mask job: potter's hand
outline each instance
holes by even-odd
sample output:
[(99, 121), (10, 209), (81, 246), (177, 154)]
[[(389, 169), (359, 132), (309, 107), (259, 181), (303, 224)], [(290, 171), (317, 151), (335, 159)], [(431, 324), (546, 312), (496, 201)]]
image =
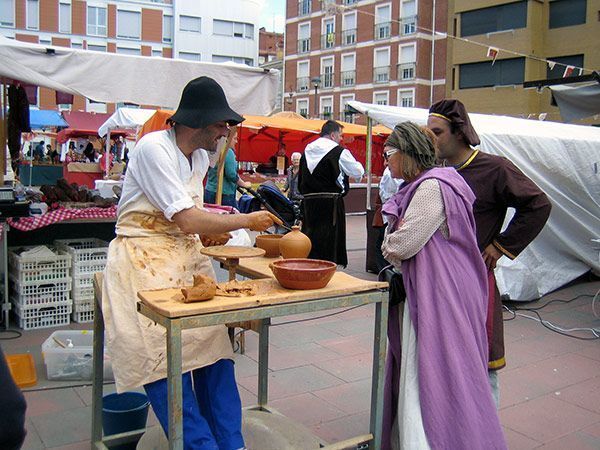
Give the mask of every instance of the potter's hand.
[(267, 229), (275, 224), (282, 225), (282, 221), (275, 216), (269, 212), (265, 211), (259, 211), (247, 214), (247, 228), (253, 231), (263, 231)]
[(221, 234), (201, 235), (200, 238), (203, 245), (205, 247), (215, 246), (220, 245), (224, 245), (228, 242), (231, 237), (231, 233), (223, 233)]
[(493, 244), (489, 244), (484, 250), (482, 254), (486, 267), (490, 270), (495, 269), (498, 259), (504, 255), (499, 251), (496, 248)]

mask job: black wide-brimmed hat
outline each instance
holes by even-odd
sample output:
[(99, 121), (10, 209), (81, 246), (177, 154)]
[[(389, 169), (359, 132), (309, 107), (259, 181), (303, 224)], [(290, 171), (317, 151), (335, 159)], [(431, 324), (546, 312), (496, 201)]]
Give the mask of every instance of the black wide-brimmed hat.
[(204, 76), (191, 80), (184, 88), (178, 108), (170, 120), (191, 128), (203, 128), (207, 126), (218, 122), (225, 121), (230, 125), (236, 125), (242, 122), (244, 118), (229, 107), (225, 94), (221, 86), (214, 79)]

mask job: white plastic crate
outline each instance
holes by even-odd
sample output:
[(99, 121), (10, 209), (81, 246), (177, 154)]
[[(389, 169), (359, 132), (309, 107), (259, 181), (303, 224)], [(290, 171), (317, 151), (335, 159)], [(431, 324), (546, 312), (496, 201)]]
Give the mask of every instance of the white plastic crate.
[(94, 274), (79, 274), (73, 276), (73, 288), (76, 289), (90, 288), (91, 286), (93, 292), (93, 284)]
[(58, 253), (53, 256), (36, 256), (20, 255), (22, 251), (34, 248), (30, 246), (9, 249), (8, 257), (9, 263), (9, 270), (15, 282), (22, 286), (23, 285), (40, 284), (40, 282), (44, 282), (67, 281), (70, 275), (71, 261), (71, 255)]
[(101, 272), (105, 269), (106, 261), (102, 262), (98, 262), (86, 263), (77, 264), (73, 266), (72, 273), (74, 278), (83, 275), (93, 275), (98, 272)]
[(70, 291), (50, 291), (46, 293), (42, 293), (29, 295), (23, 295), (19, 294), (13, 290), (11, 297), (12, 302), (21, 306), (22, 307), (46, 307), (60, 305), (65, 303), (71, 300), (70, 295)]
[(48, 283), (44, 282), (28, 285), (21, 285), (11, 276), (12, 286), (14, 291), (23, 296), (31, 296), (35, 295), (39, 296), (43, 296), (51, 293), (67, 291), (72, 289), (71, 277), (61, 281), (54, 281)]
[(46, 307), (22, 307), (16, 303), (15, 307), (15, 311), (18, 321), (19, 327), (25, 330), (40, 329), (70, 324), (70, 315), (72, 311), (72, 304), (70, 300), (64, 304)]
[(73, 300), (93, 300), (94, 296), (94, 286), (89, 286), (81, 287), (73, 285), (72, 296)]
[(93, 310), (91, 311), (84, 311), (76, 312), (78, 311), (73, 312), (72, 316), (73, 322), (78, 323), (88, 323), (93, 322), (94, 318), (94, 312)]
[(54, 243), (57, 247), (69, 253), (72, 256), (73, 266), (83, 263), (105, 263), (106, 261), (108, 250), (108, 242), (94, 238), (85, 238), (83, 239), (61, 240), (55, 240)]
[[(93, 351), (93, 331), (89, 330), (57, 330), (50, 335), (42, 345), (42, 355), (46, 366), (47, 376), (48, 380), (91, 380), (93, 372), (93, 363), (92, 359)], [(113, 380), (112, 367), (110, 361), (106, 355), (104, 357), (104, 380)], [(73, 347), (62, 347), (60, 344), (67, 346), (69, 341), (72, 343)]]
[(84, 312), (93, 311), (94, 309), (94, 300), (92, 299), (90, 300), (73, 300), (73, 311), (76, 312)]

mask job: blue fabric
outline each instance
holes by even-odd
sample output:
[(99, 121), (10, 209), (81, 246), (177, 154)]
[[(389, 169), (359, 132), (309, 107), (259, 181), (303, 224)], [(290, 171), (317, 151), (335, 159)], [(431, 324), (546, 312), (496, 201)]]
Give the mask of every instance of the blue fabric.
[[(227, 195), (223, 193), (221, 199), (221, 205), (227, 206), (231, 206), (237, 209), (237, 203), (235, 194), (233, 195)], [(216, 204), (216, 192), (209, 191), (205, 190), (204, 193), (204, 203)]]
[[(225, 195), (235, 195), (237, 186), (238, 175), (237, 170), (237, 163), (234, 150), (230, 147), (226, 154), (224, 162), (223, 193)], [(207, 179), (205, 189), (207, 191), (216, 192), (218, 177), (217, 166), (209, 168), (207, 175)]]
[[(235, 380), (233, 360), (223, 359), (211, 365), (183, 374), (183, 434), (185, 450), (235, 450), (245, 447), (241, 431), (242, 421), (241, 402)], [(144, 386), (153, 409), (166, 435), (168, 436), (168, 402), (167, 379), (162, 379)]]
[(31, 129), (39, 129), (51, 127), (68, 127), (69, 125), (62, 117), (61, 113), (57, 111), (51, 110), (42, 110), (30, 109), (29, 113), (30, 115), (30, 125)]

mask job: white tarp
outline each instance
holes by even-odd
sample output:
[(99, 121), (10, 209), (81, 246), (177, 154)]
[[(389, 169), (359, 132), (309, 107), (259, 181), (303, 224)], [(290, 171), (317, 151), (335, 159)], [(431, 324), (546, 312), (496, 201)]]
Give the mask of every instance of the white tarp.
[(178, 105), (183, 88), (190, 80), (203, 75), (215, 79), (224, 89), (230, 106), (241, 114), (268, 115), (274, 111), (278, 86), (279, 71), (272, 69), (268, 71), (243, 65), (208, 63), (156, 57), (148, 57), (82, 50), (26, 43), (0, 36), (0, 76), (81, 96), (98, 102), (129, 103), (175, 109)]
[(559, 108), (562, 118), (568, 122), (592, 116), (600, 113), (600, 83), (594, 81), (593, 83), (581, 84), (577, 86), (561, 85), (549, 86), (554, 100)]
[[(553, 207), (549, 220), (540, 234), (514, 261), (501, 257), (496, 273), (500, 292), (509, 294), (512, 299), (528, 300), (539, 297), (562, 286), (590, 270), (600, 271), (598, 251), (591, 239), (600, 237), (600, 128), (478, 114), (469, 114), (473, 125), (480, 137), (482, 151), (508, 158), (539, 186), (548, 195)], [(392, 129), (399, 122), (409, 120), (425, 125), (429, 112), (425, 109), (393, 107), (350, 101), (349, 106)]]
[(107, 121), (100, 126), (98, 130), (98, 135), (102, 137), (106, 135), (109, 130), (121, 128), (122, 129), (136, 129), (141, 126), (157, 111), (150, 109), (130, 108), (125, 107), (119, 108), (111, 115)]

